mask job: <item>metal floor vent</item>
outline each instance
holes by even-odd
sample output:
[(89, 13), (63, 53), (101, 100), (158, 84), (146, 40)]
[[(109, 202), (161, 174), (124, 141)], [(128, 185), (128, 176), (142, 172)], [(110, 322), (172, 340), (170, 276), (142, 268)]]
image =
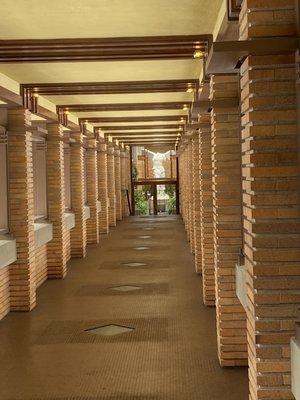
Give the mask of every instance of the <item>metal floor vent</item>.
[(114, 336), (133, 331), (135, 329), (131, 327), (122, 326), (120, 325), (110, 324), (108, 325), (86, 329), (85, 328), (85, 332), (101, 336)]
[(141, 235), (137, 237), (143, 239), (148, 239), (152, 237), (153, 236), (147, 235)]
[(123, 264), (124, 266), (133, 267), (138, 267), (145, 266), (148, 264), (141, 262), (128, 262)]
[(134, 247), (135, 250), (142, 251), (150, 249), (150, 247), (144, 246), (140, 246), (138, 247)]
[(132, 291), (141, 290), (142, 288), (138, 286), (124, 285), (125, 286), (120, 286), (108, 288), (111, 290), (123, 292), (127, 292)]
[(147, 230), (154, 230), (154, 227), (145, 227), (142, 229)]

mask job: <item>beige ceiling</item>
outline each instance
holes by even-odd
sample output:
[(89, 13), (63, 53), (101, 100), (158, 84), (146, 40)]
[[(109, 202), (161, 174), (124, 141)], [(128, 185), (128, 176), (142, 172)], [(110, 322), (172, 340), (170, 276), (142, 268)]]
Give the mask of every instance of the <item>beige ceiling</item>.
[(128, 111), (112, 111), (90, 112), (79, 112), (77, 113), (73, 112), (73, 114), (80, 118), (91, 117), (89, 118), (98, 117), (119, 117), (138, 116), (136, 117), (145, 116), (161, 116), (166, 115), (183, 116), (187, 115), (187, 111), (181, 110), (130, 110)]
[(148, 36), (173, 35), (206, 34), (213, 31), (217, 16), (222, 0), (53, 0), (49, 1), (43, 0), (1, 0), (1, 14), (0, 35), (1, 39), (54, 38), (90, 38)]
[(0, 64), (0, 71), (9, 77), (21, 83), (43, 83), (96, 82), (129, 81), (187, 79), (195, 79), (199, 78), (202, 66), (202, 61), (193, 59), (185, 59), (183, 60), (119, 61), (113, 62), (93, 62), (37, 63), (7, 64)]
[[(0, 40), (15, 39), (109, 38), (155, 36), (192, 35), (212, 34), (221, 6), (226, 0), (50, 0), (0, 0), (1, 17), (0, 32)], [(106, 82), (199, 79), (203, 68), (202, 60), (191, 58), (189, 59), (159, 60), (84, 62), (58, 62), (6, 64), (0, 64), (0, 72), (19, 83), (38, 83)], [(181, 92), (162, 93), (86, 95), (43, 96), (54, 105), (77, 104), (147, 103), (160, 102), (189, 102), (193, 100), (193, 93)], [(174, 124), (174, 121), (160, 121), (158, 116), (174, 116), (179, 124), (180, 117), (189, 114), (184, 110), (165, 110), (142, 110), (87, 112), (71, 113), (80, 118), (99, 117), (131, 117), (156, 116), (158, 121), (130, 123), (106, 123), (111, 125), (129, 126), (133, 125)]]
[(120, 94), (98, 95), (76, 95), (68, 96), (70, 95), (54, 96), (43, 96), (52, 102), (58, 105), (69, 104), (98, 104), (127, 103), (150, 102), (185, 102), (183, 101), (189, 102), (193, 100), (193, 93), (179, 92), (168, 92), (164, 93), (149, 93), (127, 94)]

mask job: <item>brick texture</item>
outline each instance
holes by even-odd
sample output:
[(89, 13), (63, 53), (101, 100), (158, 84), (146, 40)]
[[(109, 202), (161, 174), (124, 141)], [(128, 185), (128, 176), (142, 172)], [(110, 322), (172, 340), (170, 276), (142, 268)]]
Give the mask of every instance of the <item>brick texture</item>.
[(202, 240), (201, 235), (201, 219), (200, 196), (199, 157), (199, 135), (195, 134), (192, 140), (192, 152), (193, 184), (192, 186), (193, 190), (193, 208), (194, 230), (194, 243), (195, 265), (195, 269), (197, 273), (202, 273), (202, 248), (201, 244)]
[(47, 127), (48, 132), (47, 139), (47, 150), (46, 154), (47, 166), (47, 189), (48, 211), (48, 218), (53, 225), (53, 238), (47, 245), (47, 251), (48, 255), (47, 260), (48, 278), (62, 278), (66, 275), (67, 269), (67, 261), (68, 257), (66, 248), (70, 246), (70, 238), (67, 233), (64, 220), (65, 202), (64, 179), (64, 157), (63, 130), (61, 125), (57, 124), (48, 124)]
[(99, 243), (99, 230), (98, 207), (98, 179), (97, 172), (98, 174), (97, 161), (97, 141), (94, 139), (88, 139), (88, 142), (86, 150), (86, 159), (87, 181), (86, 183), (87, 187), (87, 202), (90, 209), (90, 218), (86, 220), (87, 240), (87, 244), (95, 244)]
[[(202, 258), (201, 262), (202, 266), (203, 286), (203, 299), (205, 305), (215, 305), (215, 279), (214, 256), (213, 218), (213, 207), (212, 184), (212, 161), (211, 138), (211, 128), (206, 128), (204, 127), (199, 130), (199, 190), (200, 194), (201, 242), (201, 254)], [(210, 124), (210, 114), (200, 116), (200, 122)]]
[[(250, 400), (267, 399), (294, 399), (290, 389), (290, 339), (295, 333), (295, 321), (300, 304), (300, 272), (299, 268), (300, 258), (299, 244), (300, 246), (299, 175), (297, 149), (295, 74), (295, 54), (280, 54), (272, 56), (249, 56), (241, 66), (242, 132), (243, 195), (244, 209), (245, 263), (247, 275), (248, 315), (248, 340), (250, 395)], [(277, 36), (294, 34), (293, 1), (268, 0), (257, 4), (255, 12), (250, 9), (252, 2), (244, 1), (240, 24), (241, 33), (250, 39), (254, 34), (252, 30), (244, 31), (244, 27), (259, 21), (260, 15), (265, 14), (269, 18), (254, 35), (261, 36), (270, 31)]]
[(10, 265), (9, 271), (10, 277), (10, 309), (13, 311), (30, 311), (36, 304), (35, 254), (34, 241), (34, 216), (33, 193), (32, 149), (32, 134), (28, 131), (26, 131), (26, 127), (30, 127), (30, 113), (22, 108), (8, 109), (8, 168), (9, 180), (8, 184), (9, 200), (10, 231), (17, 241), (17, 261)]
[(116, 219), (118, 220), (122, 220), (122, 202), (121, 181), (121, 165), (120, 150), (119, 146), (115, 146), (114, 154), (115, 168), (115, 186), (116, 206)]
[(85, 257), (86, 253), (87, 236), (86, 227), (86, 222), (84, 218), (84, 160), (83, 137), (82, 132), (72, 132), (72, 138), (75, 139), (75, 143), (71, 143), (70, 147), (71, 149), (70, 177), (71, 187), (72, 210), (75, 214), (75, 226), (71, 231), (71, 256), (76, 258)]
[(100, 234), (106, 234), (109, 232), (108, 209), (108, 191), (107, 184), (108, 186), (107, 175), (107, 145), (104, 143), (98, 143), (98, 160), (97, 164), (98, 172), (97, 177), (98, 175), (98, 186), (99, 198), (101, 205), (101, 209), (98, 214), (99, 222), (99, 230)]
[[(242, 245), (241, 212), (241, 155), (240, 132), (240, 113), (238, 107), (227, 108), (214, 107), (211, 113), (212, 135), (212, 162), (213, 168), (212, 172), (214, 235), (214, 259), (215, 269), (217, 330), (219, 362), (223, 366), (230, 366), (247, 365), (247, 359), (246, 314), (236, 295), (235, 288), (235, 268)], [(229, 75), (223, 76), (212, 76), (211, 81), (211, 99), (238, 98), (238, 77)]]
[(112, 227), (116, 226), (116, 201), (115, 178), (115, 168), (114, 151), (114, 147), (112, 143), (108, 144), (107, 153), (107, 173), (108, 179), (107, 177), (108, 187), (109, 209), (108, 208), (109, 216), (109, 226), (113, 226)]

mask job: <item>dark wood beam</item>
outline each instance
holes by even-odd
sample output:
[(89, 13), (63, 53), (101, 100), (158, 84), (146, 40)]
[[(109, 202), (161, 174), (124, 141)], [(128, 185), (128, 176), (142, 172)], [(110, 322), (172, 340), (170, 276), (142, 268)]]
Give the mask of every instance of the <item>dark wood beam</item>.
[(239, 15), (241, 8), (242, 0), (227, 0), (227, 10), (228, 20), (232, 21), (232, 20), (236, 21), (239, 19)]
[(126, 131), (145, 130), (153, 130), (170, 129), (174, 129), (179, 130), (181, 125), (177, 124), (172, 124), (166, 125), (168, 124), (164, 125), (144, 125), (124, 126), (96, 126), (94, 127), (106, 131), (115, 131), (122, 132), (126, 130)]
[(187, 115), (178, 116), (178, 115), (170, 115), (166, 116), (153, 116), (123, 117), (96, 117), (78, 118), (81, 123), (87, 122), (92, 124), (111, 123), (125, 123), (144, 122), (167, 121), (180, 121), (180, 119), (184, 119), (186, 122), (188, 118)]
[(69, 104), (61, 105), (57, 106), (58, 113), (60, 110), (64, 111), (77, 112), (114, 111), (144, 110), (173, 110), (183, 109), (185, 106), (190, 107), (192, 103), (190, 102), (155, 102), (151, 103), (121, 103), (99, 104)]
[(135, 93), (175, 92), (185, 92), (189, 89), (193, 89), (196, 93), (199, 87), (198, 80), (192, 79), (184, 79), (182, 80), (160, 80), (138, 81), (101, 82), (83, 82), (61, 83), (33, 83), (21, 84), (21, 93), (25, 90), (29, 90), (34, 93), (42, 95), (65, 95), (88, 94), (112, 94)]
[(169, 36), (109, 38), (85, 38), (63, 39), (34, 39), (12, 40), (0, 40), (0, 63), (48, 62), (85, 61), (115, 61), (177, 59), (193, 58), (195, 49), (202, 51), (204, 53), (208, 50), (211, 42), (212, 35), (183, 35), (179, 36)]
[(127, 133), (123, 132), (108, 133), (104, 133), (105, 136), (114, 136), (119, 135), (117, 136), (122, 136), (126, 135), (126, 136), (130, 135), (132, 136), (137, 135), (141, 135), (145, 137), (149, 135), (161, 134), (166, 135), (177, 135), (178, 133), (178, 131), (166, 131), (154, 132), (150, 132), (136, 131), (138, 132)]
[(249, 55), (258, 55), (262, 54), (266, 55), (287, 53), (295, 51), (299, 46), (299, 38), (293, 37), (273, 37), (271, 38), (264, 38), (240, 41), (234, 41), (214, 42), (210, 50), (206, 63), (206, 75), (215, 74), (224, 74), (237, 73), (239, 69), (239, 65), (242, 60)]

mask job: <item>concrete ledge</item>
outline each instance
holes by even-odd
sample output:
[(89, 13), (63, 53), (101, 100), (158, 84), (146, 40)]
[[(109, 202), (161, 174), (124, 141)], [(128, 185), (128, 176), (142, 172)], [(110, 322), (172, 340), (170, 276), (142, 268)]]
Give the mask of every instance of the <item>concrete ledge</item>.
[(15, 239), (11, 239), (9, 236), (5, 235), (0, 235), (0, 269), (7, 266), (15, 261), (16, 261), (17, 257), (16, 246), (16, 241)]
[(65, 225), (67, 230), (69, 230), (75, 227), (75, 214), (72, 212), (65, 212), (64, 215)]
[(47, 222), (36, 222), (38, 223), (34, 223), (34, 230), (35, 248), (38, 248), (43, 245), (52, 240), (53, 236), (53, 227), (51, 223)]
[(239, 300), (243, 306), (246, 311), (247, 305), (247, 300), (246, 281), (246, 272), (245, 265), (241, 264), (243, 265), (236, 264), (236, 294)]
[(90, 207), (86, 205), (84, 207), (84, 220), (86, 220), (90, 218)]
[(99, 201), (97, 201), (97, 212), (99, 213), (100, 212), (102, 208), (101, 207), (101, 202)]
[(297, 338), (292, 338), (291, 341), (291, 386), (293, 395), (294, 395), (296, 400), (300, 400), (300, 378), (299, 380), (300, 374), (300, 340), (299, 342)]

